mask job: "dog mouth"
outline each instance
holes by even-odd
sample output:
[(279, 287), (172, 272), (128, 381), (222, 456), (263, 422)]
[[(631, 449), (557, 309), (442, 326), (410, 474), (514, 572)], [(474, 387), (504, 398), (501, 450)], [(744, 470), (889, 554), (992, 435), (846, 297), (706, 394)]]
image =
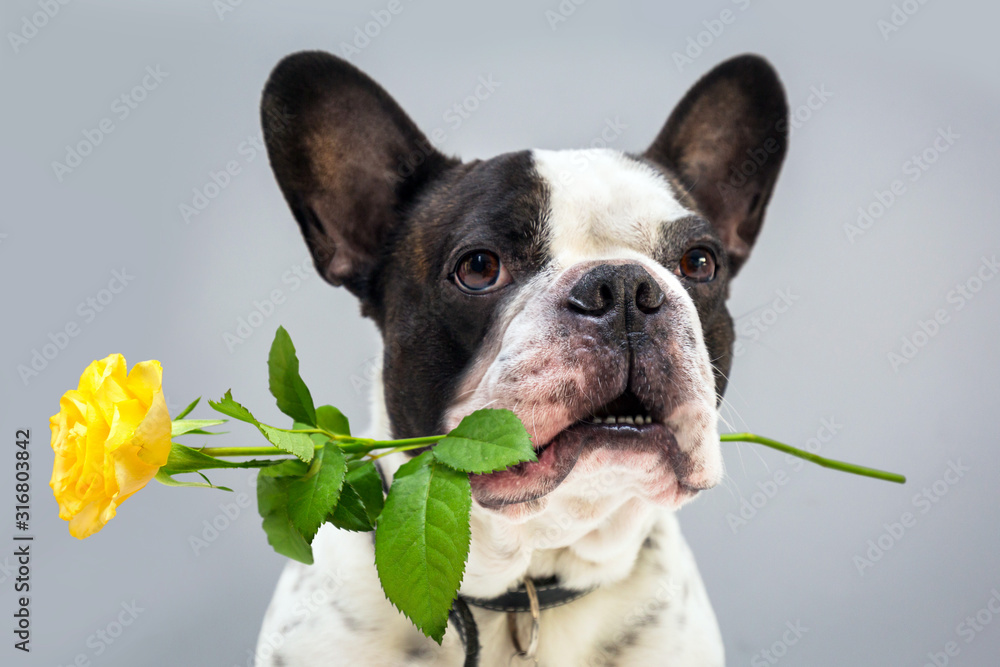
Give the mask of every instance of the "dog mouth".
[(521, 463), (499, 472), (470, 476), (476, 502), (485, 507), (496, 509), (503, 506), (535, 500), (553, 491), (573, 470), (584, 454), (594, 453), (598, 456), (587, 457), (588, 464), (600, 459), (599, 465), (627, 465), (630, 460), (643, 469), (643, 475), (658, 482), (662, 492), (680, 501), (695, 496), (702, 489), (683, 483), (689, 468), (689, 457), (681, 453), (674, 433), (664, 422), (662, 410), (644, 400), (629, 386), (622, 393), (606, 403), (584, 413), (536, 449), (537, 461)]
[(574, 429), (580, 429), (611, 434), (619, 434), (640, 435), (646, 428), (662, 423), (653, 419), (654, 410), (641, 399), (631, 388), (627, 387), (620, 395), (572, 423), (546, 443), (536, 449), (536, 453), (539, 457), (558, 440), (564, 432)]
[(621, 395), (596, 410), (582, 421), (593, 424), (642, 426), (653, 424), (652, 409), (643, 402), (631, 389), (627, 388)]

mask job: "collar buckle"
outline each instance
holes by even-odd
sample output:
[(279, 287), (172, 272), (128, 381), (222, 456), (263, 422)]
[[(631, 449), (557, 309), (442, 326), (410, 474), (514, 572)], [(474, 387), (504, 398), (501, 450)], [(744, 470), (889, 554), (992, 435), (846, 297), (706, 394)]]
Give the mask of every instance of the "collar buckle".
[(538, 645), (540, 629), (540, 609), (537, 591), (533, 582), (530, 578), (526, 578), (523, 585), (529, 600), (529, 610), (531, 617), (531, 626), (527, 648), (522, 648), (517, 627), (517, 612), (508, 610), (507, 615), (508, 628), (517, 656), (523, 659), (530, 660), (537, 663), (536, 656)]

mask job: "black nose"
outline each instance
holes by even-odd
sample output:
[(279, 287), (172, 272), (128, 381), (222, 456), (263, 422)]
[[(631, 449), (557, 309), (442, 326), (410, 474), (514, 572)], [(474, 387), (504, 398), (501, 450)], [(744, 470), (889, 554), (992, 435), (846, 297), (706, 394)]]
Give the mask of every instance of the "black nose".
[(600, 317), (613, 310), (625, 316), (626, 321), (633, 320), (637, 312), (648, 315), (656, 313), (664, 303), (666, 297), (658, 284), (643, 267), (637, 264), (604, 264), (594, 268), (585, 274), (571, 289), (567, 301), (570, 309), (587, 316)]

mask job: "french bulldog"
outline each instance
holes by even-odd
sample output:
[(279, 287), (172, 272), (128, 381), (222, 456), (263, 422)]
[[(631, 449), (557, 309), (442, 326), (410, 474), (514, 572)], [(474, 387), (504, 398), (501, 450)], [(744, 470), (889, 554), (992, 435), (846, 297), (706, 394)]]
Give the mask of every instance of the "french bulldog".
[[(385, 598), (377, 578), (372, 534), (344, 532), (327, 524), (314, 541), (315, 565), (288, 564), (264, 620), (255, 656), (260, 667), (359, 665), (568, 665), (724, 665), (723, 639), (694, 558), (683, 538), (674, 512), (724, 476), (716, 419), (732, 362), (733, 324), (726, 305), (730, 282), (750, 256), (787, 149), (788, 109), (782, 85), (769, 63), (755, 55), (738, 56), (717, 66), (690, 88), (644, 153), (632, 154), (609, 149), (527, 150), (465, 162), (439, 152), (383, 88), (351, 64), (323, 52), (302, 52), (278, 63), (263, 91), (261, 115), (270, 164), (322, 277), (351, 291), (382, 334), (383, 352), (373, 395), (373, 438), (406, 438), (446, 432), (475, 409), (507, 408), (519, 416), (531, 436), (538, 460), (472, 479), (471, 548), (459, 595), (468, 613), (455, 615), (441, 645), (425, 637)], [(505, 607), (519, 593), (523, 602), (530, 583), (535, 599), (545, 587), (553, 604)], [(388, 481), (413, 451), (380, 459), (381, 474)]]

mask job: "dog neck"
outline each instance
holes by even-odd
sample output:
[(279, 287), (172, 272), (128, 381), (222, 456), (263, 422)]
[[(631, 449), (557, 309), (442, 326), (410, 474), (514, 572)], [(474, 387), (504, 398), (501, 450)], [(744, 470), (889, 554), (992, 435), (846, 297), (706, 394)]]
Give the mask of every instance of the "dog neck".
[[(473, 503), (470, 522), (472, 536), (469, 557), (461, 589), (463, 594), (479, 598), (494, 597), (514, 588), (525, 578), (542, 579), (555, 576), (564, 587), (583, 590), (620, 582), (632, 572), (644, 542), (658, 523), (675, 521), (673, 513), (651, 504), (629, 492), (629, 470), (609, 469), (588, 477), (571, 476), (553, 492), (535, 501), (523, 519), (517, 511), (500, 513)], [(380, 362), (373, 381), (371, 438), (391, 439), (392, 430), (385, 404)], [(380, 459), (380, 468), (388, 481), (408, 459), (403, 452)]]

